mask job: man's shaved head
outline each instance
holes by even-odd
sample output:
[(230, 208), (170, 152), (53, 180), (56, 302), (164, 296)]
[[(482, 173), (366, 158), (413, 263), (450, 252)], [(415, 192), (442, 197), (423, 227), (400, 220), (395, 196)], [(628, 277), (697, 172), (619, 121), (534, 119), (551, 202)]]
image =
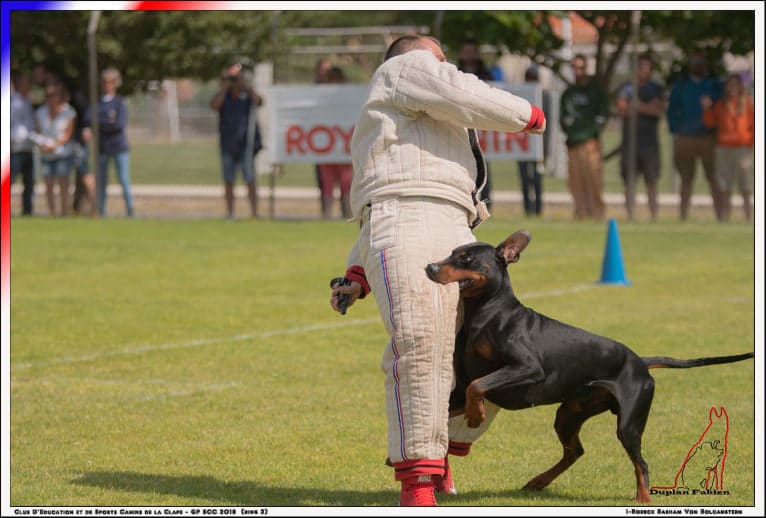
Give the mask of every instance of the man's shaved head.
[(396, 39), (389, 47), (385, 55), (384, 62), (393, 57), (401, 55), (413, 50), (427, 50), (433, 53), (435, 57), (441, 61), (447, 61), (441, 48), (440, 42), (435, 38), (427, 36), (415, 35), (405, 35)]

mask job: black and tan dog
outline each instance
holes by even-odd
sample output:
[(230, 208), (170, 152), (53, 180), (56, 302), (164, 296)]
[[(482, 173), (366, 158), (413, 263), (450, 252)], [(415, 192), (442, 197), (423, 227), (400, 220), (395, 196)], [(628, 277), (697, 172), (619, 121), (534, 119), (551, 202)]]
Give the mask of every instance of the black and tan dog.
[(450, 400), (450, 416), (464, 413), (470, 427), (478, 427), (485, 417), (483, 402), (485, 398), (502, 408), (516, 410), (547, 404), (561, 403), (556, 415), (554, 427), (563, 446), (563, 457), (559, 462), (527, 483), (524, 489), (542, 489), (573, 464), (584, 452), (578, 436), (581, 426), (588, 418), (608, 410), (617, 415), (617, 435), (634, 466), (637, 485), (635, 501), (649, 502), (648, 468), (641, 454), (641, 442), (654, 392), (654, 380), (648, 370), (656, 367), (685, 368), (733, 362), (754, 357), (753, 353), (687, 360), (664, 357), (641, 357), (621, 343), (557, 321), (524, 306), (514, 295), (507, 270), (508, 264), (516, 262), (531, 239), (528, 231), (517, 231), (497, 247), (479, 242), (456, 248), (446, 260), (426, 266), (426, 273), (431, 280), (444, 284), (458, 281), (464, 308), (464, 322), (455, 346), (455, 369), (457, 383)]

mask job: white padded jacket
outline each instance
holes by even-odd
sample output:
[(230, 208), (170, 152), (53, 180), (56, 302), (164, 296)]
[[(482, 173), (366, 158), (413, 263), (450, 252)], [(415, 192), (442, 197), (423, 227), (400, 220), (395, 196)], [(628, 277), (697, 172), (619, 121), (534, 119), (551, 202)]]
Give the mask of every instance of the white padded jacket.
[(425, 196), (448, 200), (464, 207), (472, 219), (476, 213), (472, 197), (475, 188), (476, 164), (468, 139), (466, 128), (516, 132), (524, 130), (539, 110), (524, 99), (503, 90), (489, 86), (474, 75), (461, 72), (452, 64), (440, 61), (428, 50), (414, 50), (388, 60), (377, 69), (371, 81), (367, 100), (356, 124), (351, 142), (351, 152), (354, 168), (351, 199), (353, 215), (359, 217), (364, 206), (375, 200), (404, 196)]

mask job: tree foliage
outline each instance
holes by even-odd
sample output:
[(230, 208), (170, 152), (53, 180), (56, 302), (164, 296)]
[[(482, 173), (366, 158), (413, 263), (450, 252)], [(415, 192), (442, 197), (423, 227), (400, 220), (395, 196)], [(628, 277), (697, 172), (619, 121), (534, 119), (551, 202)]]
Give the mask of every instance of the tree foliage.
[(550, 12), (544, 11), (445, 11), (441, 27), (436, 30), (441, 40), (449, 49), (456, 51), (466, 38), (471, 38), (483, 43), (502, 44), (513, 51), (544, 60), (556, 52), (564, 42), (556, 36), (550, 24), (549, 16)]
[[(192, 77), (204, 80), (216, 77), (224, 66), (233, 61), (254, 62), (265, 59), (279, 59), (289, 53), (291, 41), (285, 37), (283, 28), (318, 27), (342, 27), (401, 24), (427, 25), (443, 42), (449, 55), (453, 56), (463, 39), (471, 37), (482, 43), (501, 45), (558, 71), (562, 63), (560, 51), (563, 42), (553, 31), (552, 18), (567, 13), (554, 11), (317, 11), (289, 10), (276, 15), (271, 11), (103, 11), (98, 30), (98, 55), (100, 67), (115, 66), (123, 73), (123, 93), (144, 87), (149, 80), (178, 77)], [(28, 68), (34, 63), (43, 62), (70, 83), (82, 85), (87, 76), (87, 28), (90, 11), (13, 11), (11, 17), (11, 67)], [(650, 45), (658, 41), (671, 41), (683, 53), (672, 69), (677, 72), (685, 54), (698, 49), (706, 49), (715, 65), (725, 51), (744, 55), (755, 47), (754, 11), (655, 11), (642, 11), (640, 40)], [(592, 23), (598, 32), (596, 49), (597, 77), (608, 86), (616, 64), (626, 47), (630, 31), (630, 10), (616, 11), (576, 11)]]
[[(653, 44), (670, 41), (682, 52), (666, 72), (669, 78), (678, 72), (689, 53), (702, 49), (710, 58), (712, 69), (720, 72), (721, 57), (726, 52), (743, 56), (754, 49), (755, 35), (754, 10), (718, 11), (682, 11), (650, 10), (641, 12), (639, 40), (651, 49)], [(551, 17), (568, 16), (567, 12), (557, 11), (444, 11), (440, 37), (447, 46), (456, 48), (465, 37), (472, 37), (483, 43), (504, 45), (512, 52), (527, 56), (533, 61), (548, 66), (560, 74), (563, 62), (559, 51), (564, 43), (554, 31), (551, 24)], [(595, 54), (597, 79), (609, 88), (617, 65), (629, 43), (631, 23), (631, 11), (583, 11), (573, 11), (592, 24), (598, 35)], [(429, 17), (433, 26), (437, 17), (433, 12), (424, 14), (424, 22)]]
[(735, 55), (746, 55), (755, 49), (755, 19), (753, 10), (730, 10), (726, 11), (643, 11), (644, 40), (663, 39), (671, 41), (681, 52), (679, 58), (674, 61), (667, 73), (669, 79), (678, 74), (684, 67), (687, 56), (696, 51), (703, 51), (708, 57), (712, 70), (717, 73), (722, 73), (722, 56), (728, 52)]
[[(127, 93), (144, 86), (148, 80), (178, 77), (194, 77), (205, 80), (217, 76), (225, 66), (233, 61), (256, 61), (267, 55), (271, 29), (271, 12), (261, 11), (103, 11), (98, 26), (98, 59), (100, 67), (114, 66), (123, 73), (123, 92)], [(11, 17), (11, 58), (13, 67), (28, 68), (34, 63), (43, 62), (58, 75), (74, 85), (82, 86), (87, 79), (87, 29), (90, 11), (15, 11)]]

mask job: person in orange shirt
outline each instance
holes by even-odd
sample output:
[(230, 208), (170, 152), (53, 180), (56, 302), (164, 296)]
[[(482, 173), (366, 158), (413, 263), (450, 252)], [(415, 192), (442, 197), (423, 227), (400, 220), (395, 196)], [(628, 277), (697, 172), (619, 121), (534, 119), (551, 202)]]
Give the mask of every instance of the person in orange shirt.
[(752, 97), (746, 94), (741, 77), (732, 73), (726, 80), (724, 87), (724, 97), (714, 103), (709, 97), (702, 97), (701, 102), (703, 109), (703, 121), (706, 127), (716, 127), (716, 148), (715, 152), (716, 168), (716, 175), (719, 185), (723, 192), (722, 209), (722, 220), (728, 220), (731, 212), (731, 194), (735, 181), (743, 199), (744, 214), (747, 221), (752, 222), (752, 210), (751, 197), (754, 181), (754, 106)]

